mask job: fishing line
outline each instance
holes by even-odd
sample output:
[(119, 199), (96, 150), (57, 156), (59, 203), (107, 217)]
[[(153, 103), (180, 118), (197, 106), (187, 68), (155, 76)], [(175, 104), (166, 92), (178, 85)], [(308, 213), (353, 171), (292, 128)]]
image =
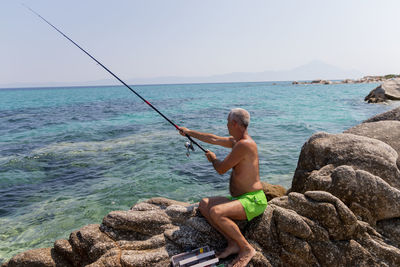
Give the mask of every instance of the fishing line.
[[(61, 31), (47, 20), (35, 11), (25, 4), (22, 4), (22, 5), (36, 15), (45, 22), (53, 28), (63, 36), (77, 47), (97, 63), (102, 67), (115, 78), (125, 86), (132, 92), (142, 100), (166, 120), (178, 130), (180, 130), (180, 128), (168, 118), (149, 102), (145, 99), (128, 85), (116, 75), (112, 72), (100, 62), (85, 50)], [(188, 150), (187, 156), (188, 154), (190, 149), (194, 151), (194, 149), (192, 145), (192, 143), (198, 146), (202, 151), (206, 153), (206, 150), (202, 147), (187, 134), (184, 135), (190, 140), (190, 141), (189, 145), (185, 143), (185, 146)]]

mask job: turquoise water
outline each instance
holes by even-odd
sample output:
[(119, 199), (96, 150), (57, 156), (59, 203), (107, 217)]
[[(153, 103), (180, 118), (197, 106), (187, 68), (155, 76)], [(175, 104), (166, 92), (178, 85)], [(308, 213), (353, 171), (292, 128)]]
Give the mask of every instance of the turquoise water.
[[(209, 195), (227, 194), (229, 174), (219, 176), (214, 170), (201, 151), (196, 151), (187, 159), (184, 144), (187, 140), (178, 134), (174, 128), (127, 89), (119, 86), (104, 87), (17, 89), (0, 90), (0, 262), (22, 251), (32, 248), (51, 246), (56, 239), (68, 238), (70, 232), (90, 223), (100, 223), (105, 215), (112, 210), (129, 209), (134, 203), (151, 197), (160, 196), (191, 202), (199, 201), (201, 197)], [(260, 174), (262, 180), (289, 188), (301, 147), (311, 134), (320, 131), (338, 133), (374, 115), (394, 108), (396, 104), (384, 105), (370, 105), (363, 102), (363, 98), (377, 84), (305, 85), (291, 85), (288, 81), (276, 83), (241, 83), (138, 86), (134, 88), (178, 125), (226, 136), (226, 116), (232, 107), (242, 107), (250, 111), (252, 117), (249, 132), (258, 144), (260, 160)], [(220, 157), (224, 157), (230, 150), (204, 144), (205, 148), (212, 150)]]

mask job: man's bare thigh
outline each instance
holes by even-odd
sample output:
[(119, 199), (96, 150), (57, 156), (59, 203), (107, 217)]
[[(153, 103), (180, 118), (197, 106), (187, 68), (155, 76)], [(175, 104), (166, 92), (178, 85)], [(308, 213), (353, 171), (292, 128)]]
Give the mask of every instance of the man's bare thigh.
[(230, 200), (227, 202), (222, 203), (212, 206), (215, 210), (220, 216), (227, 217), (233, 220), (245, 220), (247, 219), (245, 210), (239, 200)]
[(208, 210), (214, 206), (217, 205), (225, 203), (232, 201), (226, 197), (219, 196), (215, 196), (215, 197), (204, 198), (203, 200), (205, 205)]

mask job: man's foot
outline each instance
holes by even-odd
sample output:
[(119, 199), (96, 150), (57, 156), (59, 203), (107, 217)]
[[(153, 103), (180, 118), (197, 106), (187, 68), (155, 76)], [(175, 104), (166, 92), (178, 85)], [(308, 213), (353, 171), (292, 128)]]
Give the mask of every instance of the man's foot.
[(229, 257), (230, 255), (239, 253), (240, 250), (238, 245), (235, 243), (230, 243), (223, 252), (217, 253), (216, 256), (217, 258), (222, 259)]
[(255, 249), (251, 247), (247, 250), (245, 250), (239, 253), (238, 257), (229, 264), (228, 267), (243, 267), (247, 266), (247, 265), (256, 253)]

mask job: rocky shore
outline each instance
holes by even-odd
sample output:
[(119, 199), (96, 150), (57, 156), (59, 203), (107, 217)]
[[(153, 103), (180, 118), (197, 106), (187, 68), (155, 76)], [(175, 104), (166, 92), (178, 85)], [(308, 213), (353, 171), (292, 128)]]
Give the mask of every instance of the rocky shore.
[(358, 79), (346, 79), (339, 81), (332, 81), (328, 80), (318, 79), (311, 81), (293, 81), (292, 84), (347, 84), (368, 83), (381, 83), (394, 78), (400, 78), (400, 75), (390, 74), (389, 75), (381, 76), (366, 76), (362, 78)]
[(400, 78), (395, 78), (385, 81), (380, 85), (374, 89), (363, 99), (369, 103), (376, 103), (385, 102), (389, 100), (400, 100)]
[(341, 81), (319, 80), (315, 80), (308, 82), (302, 82), (294, 81), (291, 83), (295, 85), (302, 84), (326, 84), (324, 85), (333, 84), (345, 84), (368, 83), (382, 83), (371, 91), (363, 100), (369, 103), (379, 103), (386, 102), (389, 100), (400, 100), (400, 75), (387, 75), (385, 76), (366, 76), (360, 79), (356, 80), (346, 79)]
[[(257, 251), (249, 266), (400, 266), (400, 107), (376, 116), (340, 134), (331, 134), (323, 132), (313, 134), (302, 147), (290, 190), (286, 192), (282, 187), (265, 184), (265, 190), (270, 200), (265, 213), (250, 222), (240, 221), (238, 224), (245, 236)], [(94, 224), (85, 226), (70, 234), (69, 240), (57, 240), (52, 248), (35, 249), (18, 254), (1, 267), (27, 266), (169, 266), (171, 257), (186, 250), (207, 245), (217, 251), (225, 246), (222, 236), (215, 231), (198, 212), (197, 204), (185, 203), (163, 198), (153, 198), (135, 205), (129, 210), (110, 212), (103, 220), (102, 224)]]

